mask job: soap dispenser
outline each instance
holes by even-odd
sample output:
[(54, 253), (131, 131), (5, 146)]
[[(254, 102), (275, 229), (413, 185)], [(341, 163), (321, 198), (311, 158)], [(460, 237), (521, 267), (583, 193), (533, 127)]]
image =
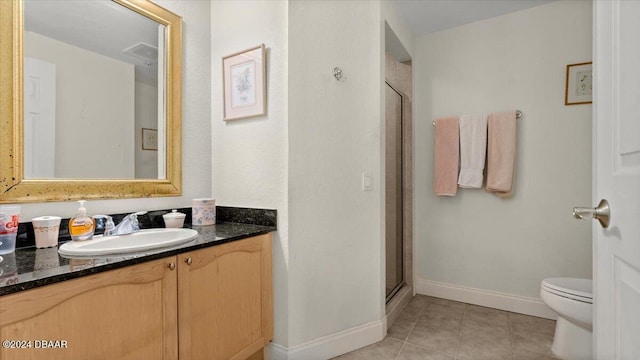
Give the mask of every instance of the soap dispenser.
[(92, 217), (87, 215), (87, 211), (84, 205), (86, 201), (84, 200), (77, 201), (80, 205), (78, 212), (76, 216), (70, 219), (69, 224), (69, 233), (72, 239), (78, 241), (90, 240), (93, 236), (95, 228), (95, 223)]

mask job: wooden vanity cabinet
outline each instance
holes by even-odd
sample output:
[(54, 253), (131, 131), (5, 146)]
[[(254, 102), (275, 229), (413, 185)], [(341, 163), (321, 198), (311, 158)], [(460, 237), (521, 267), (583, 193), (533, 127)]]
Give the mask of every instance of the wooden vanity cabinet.
[[(266, 234), (182, 254), (101, 273), (0, 297), (0, 340), (19, 340), (31, 342), (31, 348), (15, 349), (0, 347), (0, 359), (120, 359), (243, 360), (260, 351), (272, 336), (271, 234)], [(42, 341), (66, 341), (65, 348), (42, 348)]]
[(271, 234), (266, 234), (205, 249), (178, 255), (178, 303), (179, 349), (180, 359), (237, 360), (246, 359), (264, 347), (272, 337), (272, 289)]
[[(170, 269), (167, 264), (175, 260), (175, 256), (122, 268), (0, 297), (0, 341), (20, 340), (22, 349), (0, 347), (0, 359), (14, 360), (27, 359), (132, 359), (176, 359), (178, 351), (177, 316), (177, 272)], [(39, 341), (66, 341), (66, 347), (56, 348), (43, 348)]]

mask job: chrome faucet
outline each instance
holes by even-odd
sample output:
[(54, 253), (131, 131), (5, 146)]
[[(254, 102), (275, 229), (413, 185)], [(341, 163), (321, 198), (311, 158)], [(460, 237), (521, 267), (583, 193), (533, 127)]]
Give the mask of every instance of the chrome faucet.
[(95, 215), (93, 216), (95, 223), (95, 231), (103, 230), (103, 235), (108, 236), (113, 235), (113, 231), (115, 227), (112, 217), (108, 215)]
[(117, 226), (113, 226), (114, 224), (110, 216), (102, 215), (97, 215), (100, 217), (106, 217), (107, 219), (105, 226), (104, 236), (117, 235), (125, 235), (137, 232), (140, 230), (137, 216), (146, 214), (146, 211), (142, 211), (134, 213), (125, 216), (121, 222)]

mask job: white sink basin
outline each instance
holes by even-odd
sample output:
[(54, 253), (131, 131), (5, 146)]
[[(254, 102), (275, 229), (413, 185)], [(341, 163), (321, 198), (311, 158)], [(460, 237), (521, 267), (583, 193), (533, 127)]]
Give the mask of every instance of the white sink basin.
[(144, 230), (128, 235), (110, 236), (99, 236), (95, 237), (91, 240), (81, 241), (69, 241), (60, 246), (59, 251), (60, 255), (75, 256), (88, 256), (101, 255), (124, 254), (175, 246), (192, 240), (198, 236), (197, 231), (191, 229), (175, 228), (160, 228)]

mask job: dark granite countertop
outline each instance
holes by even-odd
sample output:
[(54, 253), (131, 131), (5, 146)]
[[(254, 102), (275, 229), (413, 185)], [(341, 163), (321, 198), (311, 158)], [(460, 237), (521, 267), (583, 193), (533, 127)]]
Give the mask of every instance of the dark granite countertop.
[[(38, 249), (34, 246), (18, 248), (14, 253), (1, 255), (0, 270), (0, 296), (22, 291), (59, 282), (157, 259), (176, 255), (182, 253), (222, 244), (276, 231), (276, 224), (256, 224), (237, 222), (222, 222), (215, 225), (207, 226), (184, 226), (196, 230), (199, 234), (197, 238), (190, 242), (173, 247), (123, 255), (74, 258), (65, 257), (58, 255), (58, 247)], [(243, 221), (247, 219), (230, 217), (230, 219)], [(271, 211), (275, 214), (275, 210), (264, 210)]]

